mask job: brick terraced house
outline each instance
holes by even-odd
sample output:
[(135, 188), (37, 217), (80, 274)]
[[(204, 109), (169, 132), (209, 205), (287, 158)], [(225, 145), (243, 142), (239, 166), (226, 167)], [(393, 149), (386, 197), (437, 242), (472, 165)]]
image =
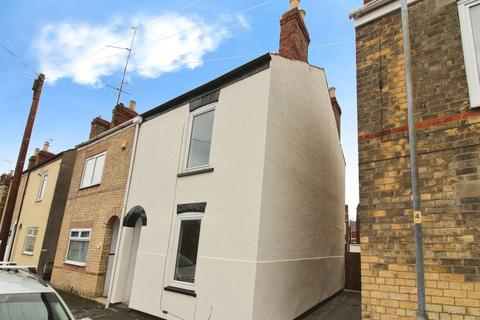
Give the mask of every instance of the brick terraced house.
[[(412, 64), (420, 183), (423, 217), (427, 312), (430, 319), (480, 319), (480, 109), (480, 0), (409, 0)], [(360, 201), (359, 210), (362, 223), (361, 245), (362, 255), (362, 307), (363, 319), (415, 319), (417, 306), (411, 187), (405, 85), (405, 73), (399, 0), (365, 0), (364, 6), (351, 13), (356, 29)]]
[(132, 101), (129, 109), (120, 104), (114, 108), (111, 123), (97, 116), (92, 122), (89, 140), (77, 146), (76, 160), (72, 177), (53, 269), (52, 282), (56, 287), (89, 297), (107, 296), (119, 225), (119, 218), (123, 208), (125, 192), (132, 154), (132, 148), (139, 119), (134, 109), (136, 104)]

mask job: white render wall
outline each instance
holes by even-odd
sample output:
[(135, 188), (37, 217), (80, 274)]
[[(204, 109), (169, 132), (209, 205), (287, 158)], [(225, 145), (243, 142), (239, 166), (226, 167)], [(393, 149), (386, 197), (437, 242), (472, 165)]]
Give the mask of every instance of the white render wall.
[[(169, 320), (201, 320), (216, 319), (241, 320), (292, 319), (343, 288), (343, 262), (344, 162), (323, 70), (272, 55), (271, 68), (221, 89), (214, 121), (211, 160), (215, 172), (177, 178), (177, 173), (181, 172), (190, 115), (188, 104), (143, 123), (140, 129), (127, 210), (137, 205), (144, 207), (149, 222), (142, 228), (130, 303), (130, 307)], [(162, 290), (169, 285), (174, 257), (173, 249), (177, 221), (176, 204), (208, 202), (201, 229), (196, 278), (196, 298)], [(129, 246), (133, 229), (124, 227), (124, 234), (118, 255), (120, 262), (112, 293), (112, 303), (121, 300), (125, 283)]]
[(271, 80), (261, 214), (255, 296), (254, 319), (292, 320), (320, 302), (342, 289), (344, 285), (344, 179), (345, 165), (329, 95), (324, 71), (301, 62), (297, 62), (274, 55), (271, 65)]
[[(169, 319), (208, 319), (211, 312), (211, 319), (243, 320), (252, 318), (257, 249), (260, 217), (261, 196), (270, 74), (268, 69), (220, 90), (219, 103), (215, 110), (211, 156), (211, 164), (215, 172), (177, 178), (177, 173), (181, 172), (189, 120), (189, 109), (187, 104), (141, 124), (130, 192), (127, 203), (127, 210), (136, 205), (141, 205), (146, 210), (148, 225), (142, 228), (130, 304), (131, 308)], [(174, 256), (172, 247), (175, 241), (176, 204), (208, 202), (201, 229), (196, 278), (196, 298), (163, 290), (169, 283)], [(126, 278), (124, 274), (117, 277), (112, 296), (112, 302), (118, 302)], [(127, 235), (127, 246), (119, 252), (119, 271), (124, 264), (128, 243)]]

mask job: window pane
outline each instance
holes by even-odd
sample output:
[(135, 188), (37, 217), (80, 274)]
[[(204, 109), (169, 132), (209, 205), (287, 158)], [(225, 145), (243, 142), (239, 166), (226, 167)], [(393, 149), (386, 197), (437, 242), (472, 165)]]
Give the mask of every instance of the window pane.
[(91, 184), (93, 172), (94, 171), (95, 159), (91, 159), (87, 161), (85, 165), (84, 174), (82, 180), (81, 187), (83, 187), (90, 186)]
[(79, 232), (77, 231), (72, 231), (71, 233), (71, 237), (78, 237), (79, 236)]
[(175, 270), (174, 280), (191, 283), (194, 283), (195, 277), (195, 272), (197, 259), (198, 245), (200, 230), (201, 220), (183, 220), (181, 223), (177, 256)]
[(34, 236), (28, 236), (28, 234), (25, 241), (25, 245), (24, 250), (26, 252), (34, 252), (35, 243), (36, 237)]
[(48, 180), (48, 175), (46, 174), (42, 176), (41, 179), (38, 192), (37, 195), (37, 200), (41, 200), (43, 197), (45, 193), (47, 178)]
[(193, 119), (190, 146), (188, 159), (187, 163), (187, 167), (189, 168), (208, 164), (209, 162), (210, 149), (214, 115), (214, 111), (213, 110), (194, 117)]
[(477, 62), (477, 69), (480, 77), (480, 4), (472, 7), (471, 7), (470, 11), (471, 17), (471, 21), (474, 40), (475, 51)]
[(90, 234), (90, 231), (82, 231), (81, 233), (81, 237), (84, 238), (89, 238)]
[(105, 160), (105, 154), (103, 154), (103, 155), (96, 158), (96, 160), (94, 172), (93, 174), (92, 185), (98, 184), (100, 183), (102, 179), (103, 171)]
[(70, 240), (70, 243), (67, 256), (67, 260), (78, 262), (82, 262), (82, 263), (86, 262), (86, 258), (88, 247), (89, 241)]

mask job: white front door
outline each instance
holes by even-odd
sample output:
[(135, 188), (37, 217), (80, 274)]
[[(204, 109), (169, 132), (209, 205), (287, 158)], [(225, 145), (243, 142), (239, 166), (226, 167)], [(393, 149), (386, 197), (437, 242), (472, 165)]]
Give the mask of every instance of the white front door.
[(119, 220), (117, 220), (113, 223), (112, 230), (112, 237), (110, 245), (109, 253), (108, 258), (108, 263), (106, 276), (104, 286), (103, 296), (107, 297), (111, 280), (113, 269), (115, 254), (116, 247), (118, 238), (119, 226)]
[(129, 303), (133, 283), (135, 268), (139, 244), (142, 225), (142, 219), (138, 218), (135, 225), (131, 249), (129, 263), (127, 277), (127, 281), (124, 296), (123, 302), (127, 304)]

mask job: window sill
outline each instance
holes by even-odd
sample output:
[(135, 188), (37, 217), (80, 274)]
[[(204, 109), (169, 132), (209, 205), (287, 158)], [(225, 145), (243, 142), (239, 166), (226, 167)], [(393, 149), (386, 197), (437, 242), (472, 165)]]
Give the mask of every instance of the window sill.
[(33, 252), (27, 252), (25, 251), (21, 253), (24, 255), (31, 256), (35, 255), (34, 254)]
[(163, 289), (166, 291), (168, 291), (173, 292), (190, 296), (195, 297), (198, 295), (195, 292), (195, 291), (171, 286), (168, 286)]
[(86, 266), (86, 263), (71, 261), (66, 260), (65, 259), (64, 264), (75, 265), (73, 266), (84, 267)]
[(177, 177), (182, 177), (194, 175), (206, 173), (210, 173), (214, 171), (214, 168), (199, 168), (201, 169), (196, 169), (189, 171), (185, 171), (177, 174)]
[(92, 188), (99, 186), (100, 186), (100, 183), (91, 185), (88, 186), (80, 187), (79, 190), (84, 190)]

